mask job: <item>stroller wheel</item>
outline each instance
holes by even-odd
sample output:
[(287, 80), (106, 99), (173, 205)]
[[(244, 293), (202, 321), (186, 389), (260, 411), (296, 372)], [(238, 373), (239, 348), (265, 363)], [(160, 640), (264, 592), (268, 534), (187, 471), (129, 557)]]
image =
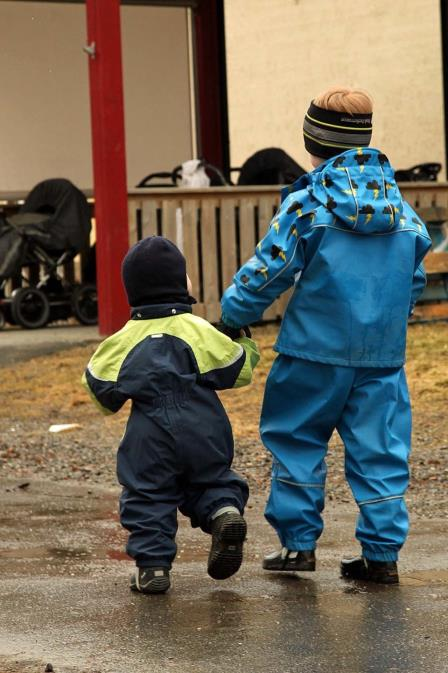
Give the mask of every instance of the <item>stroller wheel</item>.
[(72, 310), (74, 315), (81, 324), (90, 325), (97, 325), (98, 317), (97, 290), (95, 285), (83, 284), (76, 287), (73, 292), (71, 300)]
[(49, 302), (44, 292), (34, 287), (20, 288), (13, 293), (11, 303), (11, 311), (13, 322), (27, 329), (35, 329), (45, 326), (49, 320), (50, 316), (50, 307)]

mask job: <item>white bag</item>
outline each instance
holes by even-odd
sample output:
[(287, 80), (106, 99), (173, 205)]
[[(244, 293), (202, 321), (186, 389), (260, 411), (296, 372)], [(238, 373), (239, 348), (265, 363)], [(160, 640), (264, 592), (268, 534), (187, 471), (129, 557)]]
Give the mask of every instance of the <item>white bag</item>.
[(193, 159), (182, 163), (180, 186), (188, 188), (204, 188), (210, 186), (210, 180), (201, 161), (197, 159)]

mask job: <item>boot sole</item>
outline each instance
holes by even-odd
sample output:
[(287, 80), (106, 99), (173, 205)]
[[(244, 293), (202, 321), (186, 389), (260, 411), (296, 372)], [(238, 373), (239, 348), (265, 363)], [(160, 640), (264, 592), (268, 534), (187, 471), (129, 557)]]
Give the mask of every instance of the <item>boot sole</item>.
[(246, 538), (247, 528), (246, 522), (242, 516), (236, 514), (233, 517), (229, 517), (223, 524), (219, 531), (214, 535), (208, 561), (208, 573), (211, 578), (218, 580), (222, 580), (231, 576), (237, 572), (242, 564), (243, 556), (243, 545)]
[(399, 576), (395, 575), (383, 576), (365, 573), (365, 574), (360, 573), (358, 574), (351, 574), (348, 572), (341, 569), (341, 577), (345, 579), (357, 581), (372, 582), (372, 583), (389, 585), (394, 584), (399, 584)]
[(130, 585), (130, 589), (135, 592), (147, 594), (151, 594), (164, 593), (170, 588), (170, 582), (169, 578), (163, 577), (156, 577), (142, 587), (138, 588), (134, 577), (132, 580)]

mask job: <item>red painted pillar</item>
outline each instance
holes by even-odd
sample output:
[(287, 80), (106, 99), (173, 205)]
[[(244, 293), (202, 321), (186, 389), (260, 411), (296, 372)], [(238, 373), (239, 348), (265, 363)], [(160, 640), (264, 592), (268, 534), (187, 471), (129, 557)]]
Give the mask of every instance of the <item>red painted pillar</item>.
[(124, 118), (123, 85), (121, 53), (120, 0), (86, 0), (92, 136), (96, 228), (97, 279), (99, 310), (99, 330), (101, 334), (109, 334), (121, 327), (128, 317), (129, 311), (120, 275), (121, 262), (129, 246)]

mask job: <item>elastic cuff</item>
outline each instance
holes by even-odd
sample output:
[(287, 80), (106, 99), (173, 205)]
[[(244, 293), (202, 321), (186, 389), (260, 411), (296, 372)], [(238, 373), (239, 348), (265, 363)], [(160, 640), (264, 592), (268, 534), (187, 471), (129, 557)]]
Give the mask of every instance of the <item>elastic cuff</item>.
[(219, 499), (212, 503), (212, 504), (208, 509), (208, 513), (205, 513), (204, 518), (200, 517), (202, 518), (195, 524), (199, 525), (203, 532), (210, 534), (213, 517), (220, 509), (227, 507), (233, 507), (242, 515), (244, 515), (244, 504), (242, 507), (240, 502), (236, 498), (234, 499), (228, 497), (223, 499)]
[(208, 509), (209, 511), (206, 516), (207, 522), (211, 522), (214, 516), (220, 509), (228, 507), (232, 507), (236, 509), (240, 514), (244, 514), (244, 506), (241, 506), (240, 501), (236, 498), (227, 497), (227, 498), (218, 499), (214, 502), (211, 505)]
[(224, 313), (222, 313), (221, 319), (223, 323), (224, 323), (228, 326), (235, 329), (240, 329), (241, 325), (238, 324), (232, 320)]
[(142, 569), (151, 568), (166, 568), (171, 569), (172, 565), (171, 561), (164, 559), (152, 559), (149, 561), (143, 561), (136, 564), (137, 567)]
[(363, 548), (362, 553), (365, 558), (369, 560), (376, 561), (392, 562), (398, 560), (398, 551), (374, 552)]
[(284, 538), (282, 541), (283, 546), (287, 548), (290, 551), (312, 551), (316, 549), (316, 540), (304, 541), (300, 541)]
[(211, 520), (213, 520), (226, 513), (235, 513), (240, 514), (240, 512), (238, 508), (232, 505), (227, 505), (229, 506), (224, 506), (220, 507), (216, 510), (214, 512), (211, 516)]

